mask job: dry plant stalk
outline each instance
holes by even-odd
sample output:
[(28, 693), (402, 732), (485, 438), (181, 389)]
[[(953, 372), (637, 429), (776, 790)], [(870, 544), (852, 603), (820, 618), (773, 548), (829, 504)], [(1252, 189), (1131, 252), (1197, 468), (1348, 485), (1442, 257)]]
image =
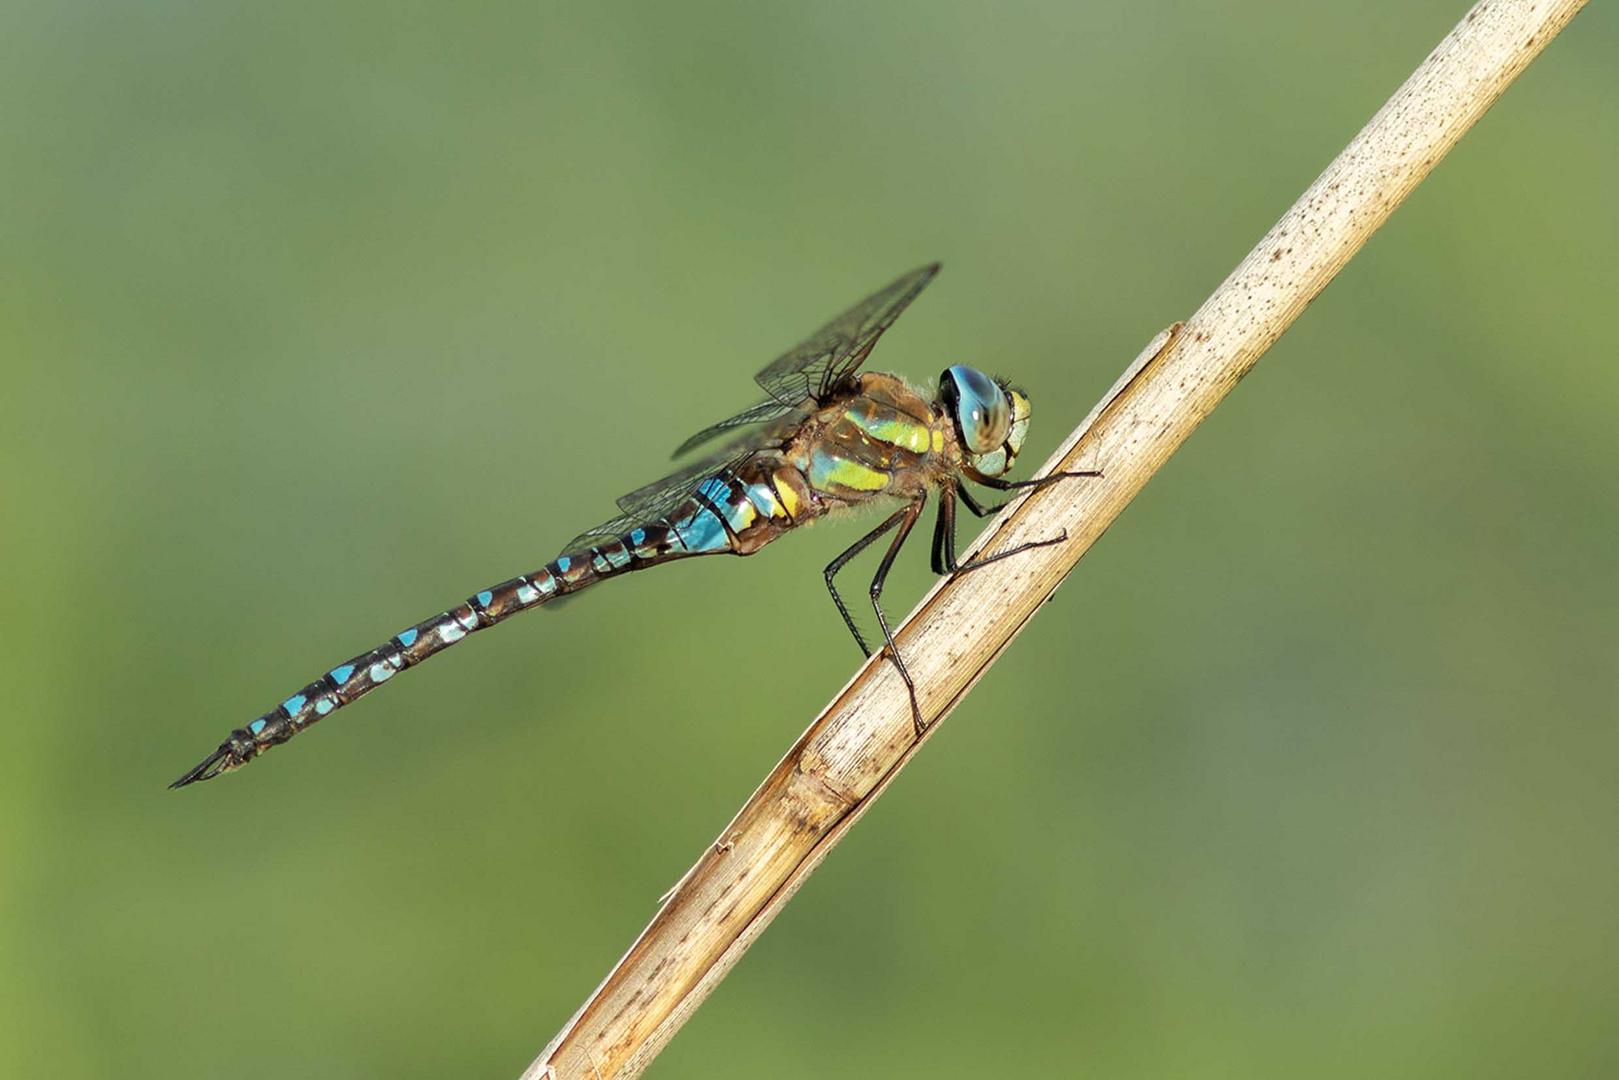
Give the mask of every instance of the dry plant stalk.
[[(1484, 0), (1476, 5), (1191, 318), (1160, 335), (1042, 470), (1101, 467), (1103, 478), (1055, 485), (1021, 500), (993, 523), (971, 550), (994, 550), (1067, 532), (1066, 544), (1029, 551), (989, 572), (944, 579), (929, 592), (896, 635), (913, 673), (929, 736), (1134, 496), (1381, 224), (1582, 6), (1586, 0)], [(641, 936), (523, 1076), (524, 1080), (638, 1076), (918, 748), (905, 688), (889, 662), (869, 660), (810, 726), (668, 897)]]

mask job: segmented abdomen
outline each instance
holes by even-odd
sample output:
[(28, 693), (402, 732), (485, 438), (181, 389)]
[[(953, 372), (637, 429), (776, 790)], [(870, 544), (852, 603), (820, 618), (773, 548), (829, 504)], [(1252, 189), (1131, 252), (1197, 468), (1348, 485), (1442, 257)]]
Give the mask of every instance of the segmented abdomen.
[(565, 553), (535, 572), (482, 590), (461, 604), (400, 632), (382, 645), (334, 667), (265, 714), (237, 730), (208, 757), (170, 786), (178, 788), (234, 769), (472, 633), (611, 576), (683, 557), (723, 553), (748, 554), (819, 511), (801, 474), (773, 459), (764, 459), (704, 481), (689, 498), (664, 517), (595, 546)]

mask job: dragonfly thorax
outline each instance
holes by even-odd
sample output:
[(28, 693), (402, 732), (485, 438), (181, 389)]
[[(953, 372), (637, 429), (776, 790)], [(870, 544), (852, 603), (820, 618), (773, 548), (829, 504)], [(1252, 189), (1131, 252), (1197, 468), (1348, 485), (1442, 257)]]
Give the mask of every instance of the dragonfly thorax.
[(1022, 447), (1029, 421), (1030, 407), (1027, 396), (969, 365), (959, 364), (946, 369), (940, 376), (940, 399), (954, 426), (961, 448), (964, 468), (971, 476), (998, 477), (1009, 471)]

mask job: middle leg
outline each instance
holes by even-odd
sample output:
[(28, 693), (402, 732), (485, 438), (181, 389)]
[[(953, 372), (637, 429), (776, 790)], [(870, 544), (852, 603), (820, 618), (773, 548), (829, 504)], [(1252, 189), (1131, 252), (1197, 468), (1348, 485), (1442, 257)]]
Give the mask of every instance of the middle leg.
[[(933, 543), (933, 569), (937, 574), (969, 572), (998, 561), (1033, 549), (1063, 543), (1068, 537), (1065, 529), (1058, 536), (1042, 540), (1023, 543), (1001, 552), (958, 564), (955, 545), (956, 507), (955, 491), (947, 487), (941, 491), (941, 500)], [(965, 488), (961, 488), (960, 493), (971, 509), (982, 518), (988, 512), (973, 501)]]

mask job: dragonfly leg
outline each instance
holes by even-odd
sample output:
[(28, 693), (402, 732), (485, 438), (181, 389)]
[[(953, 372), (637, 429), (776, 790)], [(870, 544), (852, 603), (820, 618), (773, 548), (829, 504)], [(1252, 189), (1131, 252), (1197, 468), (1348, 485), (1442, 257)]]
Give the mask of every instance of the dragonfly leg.
[[(966, 573), (1038, 547), (1049, 547), (1070, 538), (1067, 529), (1049, 539), (1028, 542), (969, 562), (955, 562), (955, 493), (946, 486), (939, 501), (939, 523), (933, 534), (933, 573)], [(1102, 476), (1092, 470), (1085, 473), (1057, 473), (1023, 481), (984, 481), (988, 487), (998, 487), (1003, 491), (1017, 487), (1040, 487), (1076, 476)], [(987, 517), (1006, 504), (984, 507), (978, 504), (965, 485), (957, 481), (957, 490), (970, 511), (982, 518)]]
[[(1083, 470), (1054, 473), (1037, 479), (1022, 481), (1004, 481), (996, 478), (978, 480), (983, 485), (998, 490), (1039, 489), (1064, 479), (1101, 476), (1101, 470)], [(1009, 505), (1010, 500), (986, 506), (979, 503), (963, 481), (957, 479), (956, 489), (964, 503), (975, 516), (982, 518), (990, 516)]]
[(865, 656), (869, 658), (871, 651), (835, 585), (835, 577), (842, 568), (879, 538), (899, 524), (909, 510), (908, 506), (897, 511), (835, 558), (824, 570), (825, 581), (832, 598), (847, 627)]
[(992, 515), (1005, 507), (1009, 502), (1003, 502), (988, 506), (979, 503), (962, 480), (957, 480), (956, 485), (956, 490), (962, 501), (975, 516), (982, 518)]
[(1101, 470), (1078, 470), (1074, 471), (1055, 472), (1035, 479), (1016, 481), (1008, 481), (998, 478), (983, 478), (978, 480), (982, 485), (996, 490), (1007, 491), (1031, 489), (1037, 490), (1066, 479), (1102, 476)]
[(908, 690), (915, 732), (920, 738), (926, 727), (919, 706), (913, 681), (900, 653), (880, 602), (881, 594), (888, 574), (925, 505), (925, 495), (904, 507), (884, 523), (884, 529), (897, 524), (897, 532), (879, 564), (869, 589), (872, 605), (883, 633), (887, 651), (899, 672)]
[(995, 554), (963, 563), (957, 563), (955, 544), (955, 500), (953, 491), (947, 488), (941, 492), (941, 503), (934, 538), (934, 572), (941, 574), (965, 573), (1032, 549), (1062, 543), (1068, 538), (1064, 529), (1058, 536), (1043, 540), (1028, 542)]
[(940, 489), (940, 506), (937, 514), (932, 545), (931, 567), (935, 574), (943, 575), (951, 572), (955, 566), (956, 493), (948, 486)]
[(950, 572), (959, 574), (969, 572), (1010, 557), (1038, 548), (1051, 546), (1065, 542), (1068, 538), (1067, 530), (1063, 528), (1057, 536), (1041, 540), (1023, 543), (996, 554), (972, 560), (952, 566)]

